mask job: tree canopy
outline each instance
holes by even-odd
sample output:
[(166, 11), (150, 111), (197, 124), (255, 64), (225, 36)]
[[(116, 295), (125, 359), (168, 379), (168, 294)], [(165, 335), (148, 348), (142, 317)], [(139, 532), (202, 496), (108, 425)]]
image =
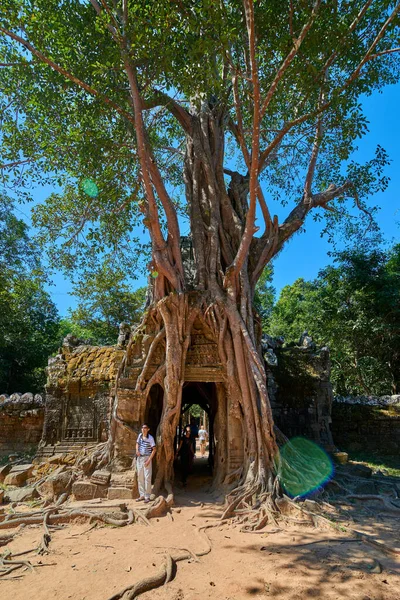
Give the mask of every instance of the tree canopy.
[(387, 251), (378, 248), (350, 250), (337, 254), (335, 264), (322, 270), (314, 281), (307, 282), (301, 279), (283, 289), (272, 313), (269, 331), (275, 335), (283, 335), (288, 343), (297, 341), (303, 331), (307, 330), (320, 345), (329, 344), (332, 357), (332, 380), (337, 394), (395, 394), (399, 392), (400, 378), (400, 244)]
[[(256, 1), (145, 1), (53, 0), (3, 0), (0, 12), (0, 86), (2, 90), (1, 153), (3, 183), (28, 198), (32, 183), (47, 182), (58, 184), (63, 191), (52, 195), (35, 214), (55, 263), (69, 272), (77, 268), (91, 270), (102, 255), (112, 255), (115, 266), (135, 273), (137, 257), (145, 254), (146, 245), (139, 236), (141, 220), (155, 244), (162, 245), (166, 226), (177, 229), (174, 212), (184, 219), (190, 210), (182, 193), (184, 142), (192, 127), (191, 114), (206, 102), (212, 111), (224, 105), (224, 128), (226, 132), (225, 177), (231, 173), (233, 160), (249, 179), (250, 209), (242, 217), (242, 253), (252, 245), (255, 278), (261, 274), (264, 264), (301, 225), (312, 208), (316, 218), (327, 219), (326, 232), (332, 234), (332, 224), (343, 221), (352, 229), (355, 225), (343, 203), (349, 196), (360, 209), (365, 228), (371, 226), (374, 209), (366, 204), (369, 195), (388, 184), (383, 169), (388, 159), (381, 146), (366, 165), (356, 164), (350, 156), (368, 127), (359, 98), (398, 80), (398, 3), (390, 1)], [(290, 206), (286, 218), (279, 224), (272, 214), (274, 199)], [(165, 258), (158, 258), (149, 270), (166, 272), (173, 279)], [(256, 218), (262, 215), (264, 235), (258, 244)], [(153, 166), (148, 181), (145, 176), (150, 155)]]

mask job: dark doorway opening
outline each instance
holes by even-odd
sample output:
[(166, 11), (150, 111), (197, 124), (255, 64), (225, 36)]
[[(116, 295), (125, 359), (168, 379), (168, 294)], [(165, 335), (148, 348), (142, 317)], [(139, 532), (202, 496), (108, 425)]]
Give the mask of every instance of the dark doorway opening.
[[(195, 447), (194, 445), (195, 455), (189, 472), (188, 483), (189, 489), (201, 488), (210, 483), (213, 472), (215, 452), (215, 446), (214, 423), (217, 412), (217, 392), (215, 384), (211, 382), (185, 382), (182, 391), (182, 398), (181, 411), (176, 441), (176, 449), (180, 448), (178, 447), (186, 426), (192, 426), (192, 436), (196, 434)], [(198, 436), (198, 430), (203, 427), (207, 432), (206, 452), (204, 457), (201, 456), (200, 440)], [(184, 471), (181, 457), (176, 466), (176, 479), (184, 484)]]
[(149, 426), (151, 435), (156, 439), (157, 431), (161, 419), (163, 407), (163, 398), (164, 394), (163, 389), (159, 384), (154, 384), (149, 392), (150, 402), (148, 401), (145, 416), (145, 421)]

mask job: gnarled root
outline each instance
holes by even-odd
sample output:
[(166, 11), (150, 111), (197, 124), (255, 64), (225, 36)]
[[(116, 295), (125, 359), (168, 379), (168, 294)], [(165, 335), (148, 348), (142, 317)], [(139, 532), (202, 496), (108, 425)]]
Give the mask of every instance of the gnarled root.
[(163, 496), (159, 496), (147, 510), (146, 509), (145, 516), (146, 520), (153, 518), (158, 518), (166, 515), (169, 511), (169, 507), (166, 500)]
[(0, 546), (3, 546), (8, 544), (13, 540), (16, 535), (16, 533), (12, 533), (10, 534), (2, 534), (0, 537)]
[(387, 555), (396, 557), (398, 559), (400, 556), (400, 548), (396, 547), (392, 547), (380, 541), (375, 540), (367, 534), (351, 529), (348, 531), (353, 535), (354, 535), (357, 540), (360, 540), (369, 545), (381, 551)]
[(349, 494), (344, 496), (344, 500), (348, 500), (371, 501), (377, 501), (382, 502), (387, 512), (395, 514), (400, 514), (400, 507), (391, 502), (391, 500), (385, 497), (380, 495), (370, 494)]
[(143, 579), (113, 595), (109, 600), (133, 600), (146, 592), (165, 585), (174, 578), (176, 563), (180, 561), (187, 560), (204, 556), (210, 552), (212, 548), (211, 542), (205, 531), (206, 529), (217, 526), (216, 524), (202, 527), (197, 530), (207, 544), (207, 549), (195, 553), (188, 549), (180, 549), (167, 552), (164, 557), (164, 561), (157, 572), (152, 575)]

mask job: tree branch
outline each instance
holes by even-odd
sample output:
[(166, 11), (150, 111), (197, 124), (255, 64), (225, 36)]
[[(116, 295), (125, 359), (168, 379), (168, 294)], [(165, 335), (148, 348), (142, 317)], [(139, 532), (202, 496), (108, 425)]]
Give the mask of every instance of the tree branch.
[(23, 160), (15, 161), (13, 162), (1, 165), (0, 166), (0, 170), (6, 169), (10, 169), (16, 166), (22, 165), (27, 163), (32, 162), (33, 159), (25, 159)]
[(379, 57), (390, 54), (400, 52), (400, 47), (396, 47), (391, 49), (383, 50), (374, 54), (369, 57), (369, 60), (372, 60)]
[[(118, 27), (113, 26), (109, 23), (105, 25), (113, 37), (114, 41), (119, 42), (120, 38), (119, 36), (118, 25), (115, 21), (115, 19), (110, 10), (108, 6), (104, 0), (101, 0), (102, 5), (111, 18)], [(95, 0), (90, 0), (90, 4), (91, 3), (98, 16), (100, 16), (102, 12), (102, 8), (100, 4)]]
[[(352, 22), (348, 30), (344, 36), (340, 39), (340, 43), (342, 43), (347, 39), (348, 35), (354, 31), (359, 23), (366, 13), (371, 4), (372, 4), (373, 0), (367, 0), (367, 1)], [(334, 51), (325, 63), (321, 70), (313, 82), (317, 82), (320, 77), (325, 75), (329, 67), (332, 65), (339, 54), (337, 51)]]
[(13, 63), (15, 62), (11, 63), (0, 63), (0, 67), (13, 67), (24, 66), (22, 67), (29, 66), (30, 66), (34, 63), (30, 62)]
[(236, 72), (232, 72), (232, 80), (234, 103), (236, 114), (237, 124), (235, 124), (235, 129), (234, 134), (240, 147), (246, 166), (250, 172), (250, 156), (246, 144), (244, 136), (242, 115), (240, 103), (240, 99), (238, 87), (238, 81)]
[(258, 68), (256, 56), (256, 43), (253, 0), (244, 0), (244, 5), (249, 46), (251, 73), (253, 88), (253, 98), (254, 106), (253, 111), (252, 140), (251, 159), (249, 173), (249, 208), (246, 216), (246, 220), (243, 235), (235, 258), (231, 266), (227, 271), (228, 277), (226, 281), (226, 285), (231, 285), (234, 277), (238, 275), (244, 264), (254, 235), (259, 230), (255, 226), (255, 222), (257, 193), (259, 188), (258, 175), (258, 164), (260, 133), (260, 90), (258, 74)]
[[(124, 53), (124, 63), (130, 87), (135, 114), (135, 128), (137, 140), (138, 154), (141, 168), (141, 172), (148, 205), (148, 227), (152, 241), (154, 258), (157, 266), (161, 272), (170, 282), (174, 287), (176, 291), (182, 291), (182, 278), (179, 272), (180, 266), (178, 262), (178, 271), (171, 265), (168, 254), (168, 247), (161, 230), (158, 209), (153, 187), (151, 173), (153, 177), (157, 177), (159, 174), (157, 167), (153, 162), (147, 144), (142, 111), (142, 100), (140, 96), (135, 69), (130, 62), (128, 55)], [(179, 244), (179, 228), (177, 238), (173, 240), (174, 244)], [(167, 218), (171, 207), (166, 203)], [(165, 202), (165, 198), (161, 195), (160, 200)]]
[(87, 84), (47, 57), (26, 40), (20, 36), (0, 26), (0, 32), (19, 43), (28, 50), (35, 56), (54, 70), (86, 91), (86, 92), (102, 101), (105, 104), (111, 107), (122, 116), (135, 125), (135, 121), (133, 115), (129, 113), (109, 98)]
[(309, 20), (303, 27), (298, 38), (294, 42), (294, 46), (281, 65), (269, 89), (262, 105), (260, 117), (263, 118), (270, 102), (283, 75), (294, 59), (300, 47), (313, 23), (320, 5), (320, 0), (315, 0), (311, 15)]
[(353, 186), (350, 181), (347, 181), (340, 186), (332, 184), (323, 192), (318, 193), (311, 196), (311, 202), (305, 202), (304, 196), (279, 227), (278, 238), (278, 242), (275, 253), (279, 251), (287, 239), (288, 239), (302, 226), (307, 215), (313, 207), (320, 207), (324, 208), (332, 200), (344, 194), (349, 189)]
[[(342, 85), (337, 88), (332, 92), (330, 100), (324, 103), (314, 111), (311, 111), (285, 124), (276, 137), (260, 155), (259, 162), (259, 170), (261, 171), (269, 154), (281, 141), (286, 134), (294, 127), (304, 122), (310, 118), (314, 117), (328, 109), (331, 105), (334, 97), (339, 95), (354, 81), (358, 78), (363, 67), (366, 63), (374, 58), (373, 51), (383, 36), (388, 27), (400, 11), (400, 4), (397, 4), (383, 25), (362, 59), (355, 69)], [(326, 70), (326, 65), (322, 68)]]
[(185, 132), (189, 133), (191, 130), (191, 122), (190, 115), (187, 110), (167, 94), (158, 90), (153, 90), (154, 96), (152, 99), (144, 100), (142, 98), (142, 110), (148, 110), (159, 106), (163, 106), (169, 110), (181, 125)]
[[(309, 203), (312, 201), (311, 196), (311, 189), (315, 171), (319, 150), (320, 144), (322, 137), (322, 119), (321, 115), (319, 115), (316, 126), (315, 133), (310, 160), (306, 176), (304, 188), (304, 202)], [(323, 103), (324, 95), (322, 90), (321, 90), (318, 104), (319, 106)]]

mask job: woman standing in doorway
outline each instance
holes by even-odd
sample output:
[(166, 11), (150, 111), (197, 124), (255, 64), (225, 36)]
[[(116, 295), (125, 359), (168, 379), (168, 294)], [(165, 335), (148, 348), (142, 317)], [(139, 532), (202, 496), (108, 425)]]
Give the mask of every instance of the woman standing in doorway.
[(191, 431), (191, 428), (188, 424), (185, 428), (183, 436), (180, 442), (176, 456), (180, 456), (180, 460), (182, 472), (182, 483), (185, 488), (187, 484), (187, 478), (192, 469), (194, 455)]

